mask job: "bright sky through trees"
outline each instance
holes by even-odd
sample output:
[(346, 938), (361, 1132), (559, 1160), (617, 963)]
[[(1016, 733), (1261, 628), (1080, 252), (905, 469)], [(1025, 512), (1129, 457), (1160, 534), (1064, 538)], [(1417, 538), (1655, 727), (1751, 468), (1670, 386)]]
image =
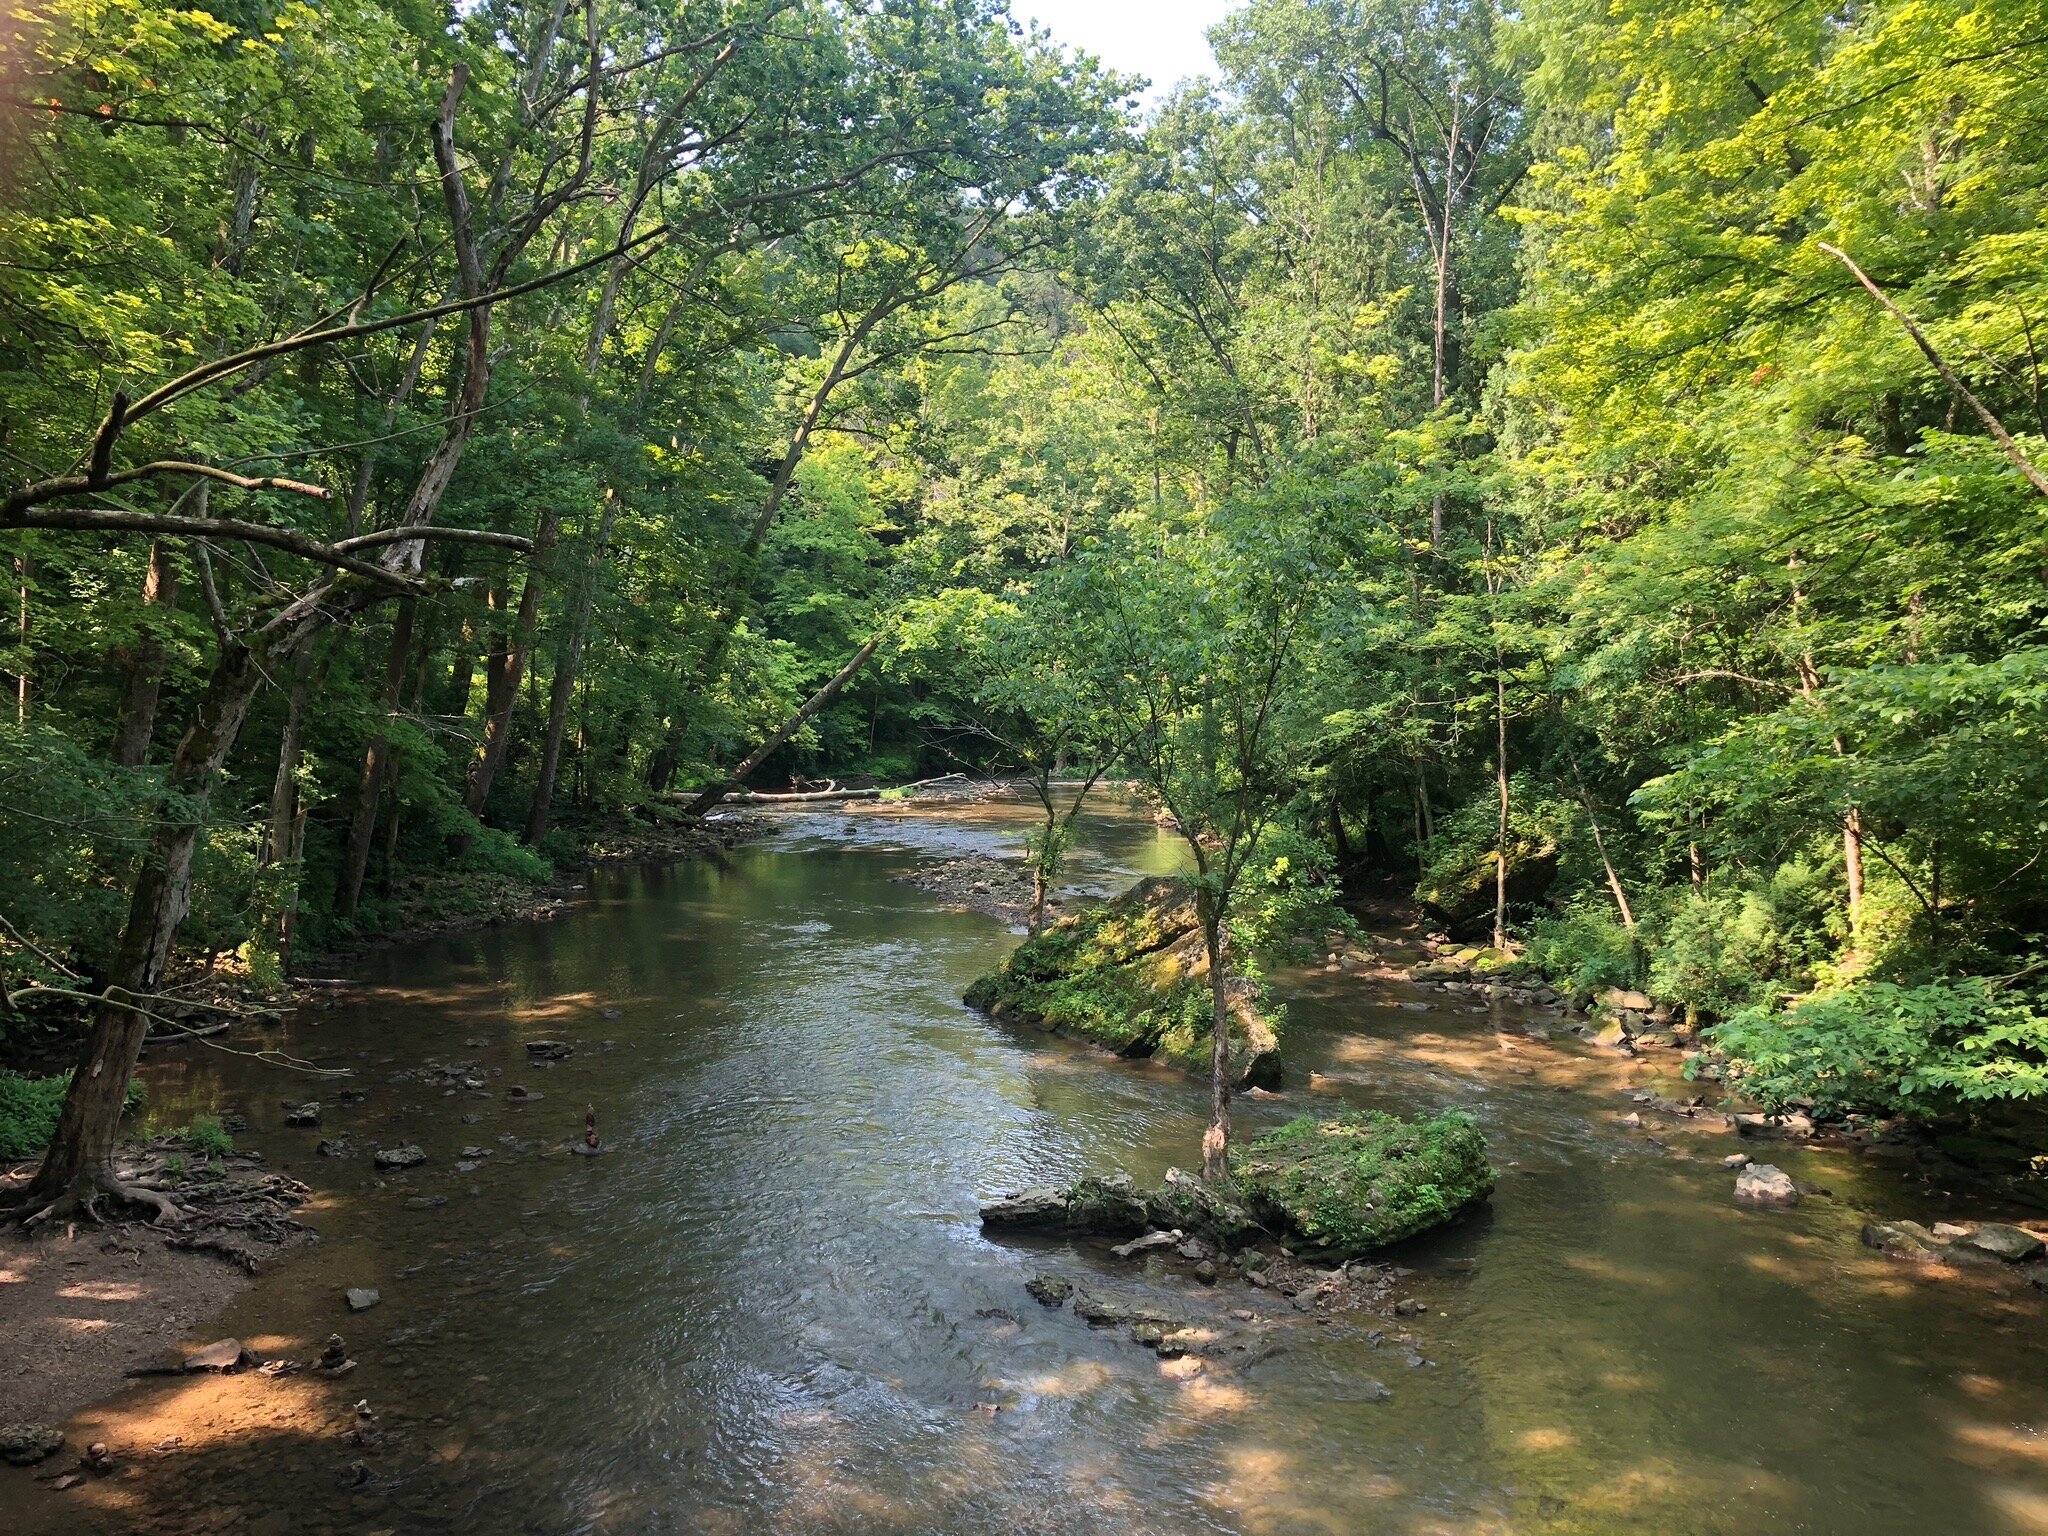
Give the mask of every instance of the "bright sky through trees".
[(1146, 98), (1153, 102), (1184, 77), (1214, 72), (1215, 64), (1206, 39), (1206, 31), (1235, 7), (1231, 0), (1022, 0), (1014, 8), (1018, 15), (1039, 21), (1062, 43), (1087, 50), (1118, 71), (1144, 75), (1152, 82)]

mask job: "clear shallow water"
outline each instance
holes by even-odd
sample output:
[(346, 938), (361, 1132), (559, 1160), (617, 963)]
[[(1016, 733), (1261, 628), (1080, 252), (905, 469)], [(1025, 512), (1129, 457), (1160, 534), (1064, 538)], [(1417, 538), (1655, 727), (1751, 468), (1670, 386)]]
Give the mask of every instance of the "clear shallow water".
[[(1197, 1155), (1205, 1095), (1193, 1081), (977, 1017), (957, 999), (1016, 940), (991, 918), (946, 910), (895, 877), (927, 858), (1004, 847), (1023, 825), (1015, 812), (985, 808), (938, 817), (819, 814), (719, 863), (604, 875), (571, 917), (394, 950), (366, 963), (366, 988), (282, 1031), (288, 1050), (355, 1071), (361, 1106), (243, 1061), (179, 1052), (151, 1065), (158, 1106), (236, 1108), (252, 1120), (248, 1143), (335, 1195), (316, 1217), (327, 1241), (258, 1284), (216, 1331), (317, 1343), (339, 1328), (362, 1363), (344, 1390), (375, 1405), (386, 1442), (368, 1453), (327, 1432), (240, 1435), (153, 1468), (113, 1529), (300, 1531), (678, 1532), (2048, 1531), (2048, 1332), (2039, 1303), (1989, 1287), (1928, 1284), (1859, 1247), (1860, 1207), (1912, 1213), (1900, 1181), (1841, 1155), (1787, 1151), (1780, 1164), (1836, 1193), (1788, 1214), (1737, 1210), (1718, 1161), (1734, 1140), (1680, 1122), (1627, 1131), (1616, 1120), (1656, 1069), (1525, 1036), (1520, 1015), (1348, 976), (1290, 975), (1289, 1092), (1241, 1111), (1247, 1130), (1314, 1108), (1468, 1106), (1486, 1126), (1505, 1176), (1490, 1211), (1401, 1255), (1430, 1313), (1411, 1325), (1425, 1368), (1365, 1334), (1379, 1319), (1289, 1322), (1269, 1359), (1194, 1375), (1026, 1297), (1022, 1282), (1041, 1268), (1116, 1283), (1131, 1270), (1076, 1251), (987, 1242), (974, 1219), (978, 1196), (1118, 1167), (1146, 1179)], [(1174, 862), (1174, 846), (1128, 814), (1094, 819), (1077, 881), (1101, 889)], [(403, 1178), (373, 1174), (370, 1148), (417, 1141), (432, 1161)], [(331, 1104), (322, 1132), (285, 1130), (279, 1101), (319, 1091)], [(416, 1074), (423, 1065), (475, 1063), (489, 1086), (480, 1096)], [(592, 1104), (611, 1149), (596, 1160), (566, 1154)], [(549, 1071), (526, 1062), (525, 1040), (569, 1039), (577, 1055)], [(354, 1318), (338, 1302), (342, 1285), (377, 1286), (383, 1305)], [(1274, 1307), (1268, 1298), (1226, 1286), (1187, 1305)], [(359, 1151), (347, 1162), (313, 1157), (317, 1137), (345, 1134)], [(472, 1173), (454, 1169), (466, 1144), (492, 1151)], [(514, 1082), (543, 1095), (524, 1107), (504, 1100)], [(343, 1492), (358, 1457), (373, 1481)]]

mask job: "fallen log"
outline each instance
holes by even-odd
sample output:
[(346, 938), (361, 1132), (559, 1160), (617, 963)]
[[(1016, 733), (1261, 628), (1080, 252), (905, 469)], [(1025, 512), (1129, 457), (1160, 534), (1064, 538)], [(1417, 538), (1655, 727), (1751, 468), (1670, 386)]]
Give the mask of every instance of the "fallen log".
[[(722, 797), (723, 803), (767, 806), (880, 799), (880, 789), (844, 789), (836, 790), (784, 793), (769, 793), (749, 791), (725, 792)], [(697, 794), (683, 793), (661, 796), (664, 801), (684, 803), (696, 800)]]

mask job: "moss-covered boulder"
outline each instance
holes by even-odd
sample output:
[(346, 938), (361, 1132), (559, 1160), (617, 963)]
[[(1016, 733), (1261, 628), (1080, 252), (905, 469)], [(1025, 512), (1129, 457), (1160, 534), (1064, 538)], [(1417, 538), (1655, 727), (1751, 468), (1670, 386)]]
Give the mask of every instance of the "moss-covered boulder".
[(1490, 1194), (1496, 1181), (1481, 1133), (1469, 1115), (1451, 1111), (1410, 1121), (1379, 1112), (1354, 1113), (1327, 1120), (1299, 1119), (1254, 1141), (1233, 1159), (1233, 1173), (1249, 1209), (1271, 1228), (1292, 1234), (1307, 1251), (1328, 1260), (1348, 1259), (1418, 1234), (1449, 1220)]
[[(1153, 876), (1103, 906), (1063, 920), (1021, 945), (998, 970), (978, 980), (965, 995), (968, 1004), (998, 1017), (1012, 1017), (1099, 1045), (1127, 1058), (1154, 1058), (1206, 1077), (1210, 1071), (1212, 1009), (1206, 956), (1192, 892), (1182, 881)], [(1278, 1087), (1281, 1074), (1277, 1011), (1261, 983), (1235, 976), (1228, 983), (1231, 1011), (1230, 1068), (1236, 1086)]]
[[(1428, 913), (1454, 932), (1467, 929), (1492, 913), (1496, 902), (1499, 856), (1491, 847), (1470, 859), (1434, 870), (1416, 888), (1415, 897)], [(1556, 843), (1526, 839), (1513, 840), (1508, 850), (1507, 899), (1511, 905), (1525, 905), (1542, 900), (1557, 879), (1560, 854)]]

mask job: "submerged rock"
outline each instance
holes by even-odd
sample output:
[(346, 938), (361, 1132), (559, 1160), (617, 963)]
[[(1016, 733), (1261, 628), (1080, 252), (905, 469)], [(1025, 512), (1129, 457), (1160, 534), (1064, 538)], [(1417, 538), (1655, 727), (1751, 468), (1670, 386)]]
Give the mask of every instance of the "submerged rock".
[(427, 1162), (427, 1155), (422, 1148), (414, 1144), (407, 1144), (396, 1147), (375, 1150), (373, 1161), (376, 1169), (392, 1171), (409, 1169)]
[(1946, 1245), (1921, 1224), (1907, 1220), (1889, 1222), (1869, 1222), (1862, 1228), (1861, 1239), (1865, 1245), (1891, 1256), (1921, 1262), (1935, 1262), (1946, 1256)]
[(1025, 1283), (1027, 1292), (1044, 1306), (1058, 1308), (1073, 1294), (1075, 1288), (1072, 1282), (1062, 1277), (1050, 1274), (1038, 1274)]
[[(1059, 922), (1020, 946), (998, 970), (978, 980), (965, 996), (969, 1005), (994, 1015), (1011, 1016), (1093, 1043), (1126, 1057), (1156, 1059), (1205, 1077), (1210, 1072), (1213, 1007), (1205, 949), (1193, 894), (1183, 881), (1153, 876), (1107, 904)], [(1230, 1013), (1229, 1070), (1235, 1086), (1274, 1088), (1280, 1083), (1279, 1017), (1263, 986), (1250, 978), (1232, 977), (1226, 986)]]
[(370, 1288), (348, 1288), (345, 1294), (346, 1303), (351, 1312), (363, 1312), (379, 1304), (381, 1296), (377, 1290)]
[(1473, 1119), (1457, 1110), (1409, 1121), (1381, 1112), (1352, 1113), (1326, 1120), (1299, 1119), (1255, 1141), (1233, 1160), (1233, 1172), (1250, 1212), (1267, 1225), (1291, 1233), (1304, 1250), (1333, 1261), (1355, 1257), (1445, 1223), (1491, 1194), (1498, 1176), (1487, 1159), (1484, 1139)]

